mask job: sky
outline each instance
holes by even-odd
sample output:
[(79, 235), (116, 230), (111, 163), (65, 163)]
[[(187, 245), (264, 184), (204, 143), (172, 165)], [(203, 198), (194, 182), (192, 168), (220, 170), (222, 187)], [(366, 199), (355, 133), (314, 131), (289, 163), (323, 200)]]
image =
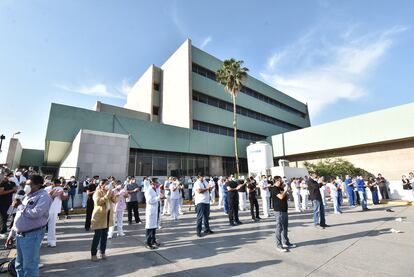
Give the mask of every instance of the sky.
[(0, 99), (2, 115), (0, 133), (7, 137), (0, 155), (0, 162), (4, 161), (10, 136), (17, 132), (24, 148), (43, 149), (50, 107), (52, 102), (91, 109), (97, 101), (120, 106), (125, 104), (128, 90), (151, 63), (160, 66), (188, 37), (194, 45), (221, 59), (234, 58), (243, 60), (251, 75), (308, 104), (312, 126), (414, 101), (412, 80), (414, 76), (414, 1), (357, 0), (341, 1), (317, 0), (265, 1), (229, 0), (189, 1), (181, 0), (116, 1), (96, 0), (26, 1), (0, 0)]

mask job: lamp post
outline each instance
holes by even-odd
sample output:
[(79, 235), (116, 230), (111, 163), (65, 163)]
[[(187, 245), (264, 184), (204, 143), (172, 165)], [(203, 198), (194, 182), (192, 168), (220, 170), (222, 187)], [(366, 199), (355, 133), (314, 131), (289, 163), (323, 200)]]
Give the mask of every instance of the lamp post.
[(13, 139), (15, 135), (18, 135), (22, 133), (19, 131), (15, 133), (14, 133), (12, 137)]
[(3, 134), (0, 136), (0, 154), (1, 152), (2, 144), (3, 140), (7, 139), (6, 138)]

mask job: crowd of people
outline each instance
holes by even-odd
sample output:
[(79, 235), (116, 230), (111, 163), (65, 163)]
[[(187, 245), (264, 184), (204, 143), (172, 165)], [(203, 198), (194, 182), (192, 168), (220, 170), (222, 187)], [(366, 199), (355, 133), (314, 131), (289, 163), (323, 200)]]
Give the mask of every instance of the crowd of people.
[[(4, 239), (7, 235), (6, 247), (11, 247), (15, 244), (17, 249), (16, 270), (20, 276), (38, 276), (39, 252), (41, 243), (47, 231), (47, 243), (49, 247), (57, 247), (56, 224), (59, 218), (70, 219), (69, 211), (75, 207), (75, 195), (80, 192), (82, 196), (82, 207), (86, 207), (85, 230), (94, 232), (91, 247), (91, 261), (98, 261), (98, 247), (101, 259), (106, 259), (106, 251), (107, 239), (111, 239), (116, 234), (120, 237), (125, 236), (123, 225), (123, 216), (126, 209), (128, 224), (142, 224), (139, 211), (139, 203), (145, 203), (145, 218), (146, 240), (145, 247), (156, 250), (161, 244), (156, 235), (156, 230), (161, 228), (161, 216), (170, 216), (171, 220), (177, 221), (182, 213), (185, 185), (176, 177), (169, 177), (162, 183), (156, 178), (144, 177), (139, 185), (135, 177), (127, 177), (125, 181), (118, 180), (112, 176), (103, 179), (97, 176), (78, 182), (74, 176), (68, 179), (60, 178), (42, 177), (32, 169), (26, 170), (18, 169), (13, 172), (4, 172), (0, 187), (0, 209), (2, 220), (1, 235)], [(251, 221), (257, 222), (272, 215), (276, 221), (276, 246), (279, 251), (285, 252), (296, 246), (288, 239), (288, 201), (292, 198), (296, 213), (313, 208), (313, 222), (316, 228), (328, 228), (325, 218), (325, 211), (328, 197), (332, 201), (334, 214), (342, 214), (343, 199), (347, 197), (349, 206), (360, 205), (363, 211), (367, 210), (367, 191), (371, 192), (373, 204), (379, 204), (378, 190), (384, 200), (389, 198), (386, 181), (382, 175), (366, 180), (361, 176), (352, 177), (348, 175), (343, 179), (338, 176), (325, 179), (312, 172), (309, 177), (288, 179), (280, 176), (252, 176), (247, 178), (221, 177), (207, 177), (200, 175), (192, 179), (189, 196), (194, 200), (196, 216), (196, 233), (199, 238), (214, 233), (209, 224), (211, 207), (216, 206), (223, 211), (228, 218), (230, 227), (243, 224), (239, 217), (239, 211), (245, 211), (249, 202)], [(408, 179), (403, 175), (402, 182), (404, 189), (414, 189), (414, 174), (410, 173)], [(218, 203), (216, 203), (216, 192), (218, 192)], [(261, 209), (257, 200), (261, 198)], [(10, 231), (7, 237), (8, 226)]]

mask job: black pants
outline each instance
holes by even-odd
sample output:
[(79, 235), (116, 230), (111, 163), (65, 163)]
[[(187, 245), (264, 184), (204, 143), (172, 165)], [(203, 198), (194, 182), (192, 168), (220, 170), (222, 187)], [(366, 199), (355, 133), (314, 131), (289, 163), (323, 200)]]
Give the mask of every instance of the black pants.
[(129, 223), (132, 223), (132, 212), (133, 210), (135, 221), (137, 223), (141, 221), (139, 216), (138, 205), (138, 201), (135, 201), (131, 202), (127, 202), (128, 220)]
[(10, 205), (8, 205), (5, 203), (1, 203), (0, 208), (1, 224), (2, 222), (0, 234), (5, 234), (7, 231), (7, 226), (8, 216), (7, 212), (11, 204), (10, 202)]
[(85, 229), (88, 230), (90, 229), (91, 223), (92, 214), (94, 207), (94, 203), (92, 198), (88, 198), (87, 203), (86, 212)]
[(156, 228), (152, 228), (154, 229), (146, 229), (146, 235), (147, 245), (154, 245), (156, 241), (156, 236), (155, 238), (156, 232)]
[(382, 186), (379, 187), (380, 193), (382, 197), (382, 199), (389, 199), (388, 189), (387, 189), (386, 185)]
[(101, 254), (105, 254), (107, 242), (108, 232), (108, 228), (104, 228), (106, 229), (101, 229), (95, 230), (95, 233), (93, 238), (91, 250), (91, 255), (96, 257), (98, 245), (100, 245), (100, 252)]
[(239, 222), (238, 211), (238, 207), (239, 203), (238, 194), (237, 192), (232, 192), (234, 193), (228, 193), (229, 214), (229, 218), (230, 222)]
[(255, 193), (249, 193), (250, 210), (251, 212), (252, 219), (259, 218), (259, 206), (258, 201), (256, 197)]
[(204, 203), (200, 203), (196, 205), (197, 219), (197, 233), (200, 234), (202, 229), (202, 224), (204, 218), (204, 223), (205, 231), (209, 231), (210, 229), (209, 224), (210, 208), (210, 204)]

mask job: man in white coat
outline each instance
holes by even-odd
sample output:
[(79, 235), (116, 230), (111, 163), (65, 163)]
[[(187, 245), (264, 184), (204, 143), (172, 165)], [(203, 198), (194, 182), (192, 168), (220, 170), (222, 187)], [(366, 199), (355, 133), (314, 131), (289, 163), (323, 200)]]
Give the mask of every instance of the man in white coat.
[(145, 224), (146, 232), (146, 248), (151, 249), (157, 249), (160, 245), (156, 238), (156, 230), (158, 227), (159, 208), (160, 200), (166, 198), (161, 194), (159, 189), (157, 189), (156, 184), (156, 180), (153, 179), (150, 185), (150, 188), (146, 190), (145, 194), (146, 204), (146, 226)]
[(173, 177), (173, 182), (170, 183), (170, 195), (171, 215), (171, 219), (174, 220), (178, 220), (179, 209), (180, 193), (180, 184), (176, 177)]
[(301, 212), (300, 203), (300, 183), (299, 179), (295, 178), (294, 179), (291, 183), (292, 194), (294, 199), (294, 203), (296, 212)]
[(171, 213), (171, 201), (170, 196), (171, 192), (170, 189), (170, 185), (172, 182), (172, 177), (169, 177), (166, 181), (165, 179), (164, 186), (165, 196), (163, 212), (162, 215), (170, 215)]
[(209, 182), (209, 187), (211, 187), (210, 198), (210, 204), (213, 205), (215, 204), (215, 196), (216, 198), (215, 190), (216, 192), (215, 187), (215, 182), (213, 178), (214, 177), (210, 177)]
[(219, 199), (218, 202), (218, 209), (222, 209), (221, 208), (224, 204), (224, 199), (223, 194), (224, 194), (223, 190), (224, 180), (223, 182), (223, 178), (224, 177), (220, 176), (218, 182)]
[(269, 216), (269, 204), (270, 194), (269, 187), (266, 176), (264, 175), (263, 174), (259, 183), (260, 190), (261, 194), (263, 208), (263, 212), (264, 218), (268, 218)]

